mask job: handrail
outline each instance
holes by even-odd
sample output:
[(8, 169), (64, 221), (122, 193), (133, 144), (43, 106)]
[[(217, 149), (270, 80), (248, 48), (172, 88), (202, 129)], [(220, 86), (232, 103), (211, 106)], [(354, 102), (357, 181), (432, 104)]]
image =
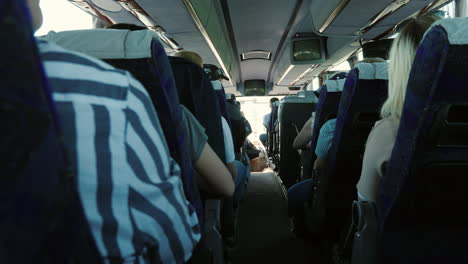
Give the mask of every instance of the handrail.
[(182, 0), (187, 10), (191, 16), (196, 26), (202, 35), (211, 50), (216, 58), (218, 62), (221, 66), (224, 72), (227, 76), (229, 80), (230, 84), (234, 86), (230, 73), (227, 69), (220, 55), (210, 37), (199, 17), (195, 9), (190, 0)]

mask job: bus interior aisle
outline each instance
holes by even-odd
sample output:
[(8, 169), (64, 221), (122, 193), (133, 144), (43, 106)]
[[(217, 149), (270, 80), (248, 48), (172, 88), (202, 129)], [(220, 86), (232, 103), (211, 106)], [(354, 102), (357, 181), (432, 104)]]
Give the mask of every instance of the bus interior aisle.
[(287, 211), (287, 199), (278, 177), (272, 171), (262, 172), (252, 173), (244, 199), (241, 204), (239, 213), (238, 222), (239, 234), (237, 246), (233, 251), (233, 264), (266, 263), (274, 264), (277, 263), (294, 263), (298, 264), (307, 263), (323, 263), (320, 249), (317, 243), (296, 238), (290, 230), (290, 224)]

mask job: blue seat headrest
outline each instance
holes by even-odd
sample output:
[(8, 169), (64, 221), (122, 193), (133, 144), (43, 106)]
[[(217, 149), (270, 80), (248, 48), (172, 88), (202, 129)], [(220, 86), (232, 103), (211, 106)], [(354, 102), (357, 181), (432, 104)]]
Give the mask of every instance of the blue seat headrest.
[(324, 86), (327, 90), (327, 92), (339, 92), (343, 91), (344, 84), (346, 79), (339, 79), (335, 80), (329, 80), (325, 81)]
[(379, 62), (375, 63), (360, 63), (356, 65), (356, 67), (359, 71), (359, 79), (362, 80), (388, 80), (388, 63), (386, 62)]
[(440, 26), (444, 28), (447, 33), (448, 40), (450, 45), (464, 45), (468, 44), (468, 18), (451, 18), (449, 19), (445, 19), (439, 20), (433, 23), (430, 29), (428, 30), (423, 38), (424, 39), (428, 32), (430, 32), (432, 28)]
[(211, 82), (211, 83), (213, 87), (213, 88), (215, 91), (219, 91), (223, 90), (223, 88), (222, 83), (218, 80), (214, 80), (212, 81)]
[(151, 47), (153, 39), (160, 39), (155, 31), (147, 30), (140, 30), (136, 31), (109, 29), (91, 29), (87, 30), (78, 30), (59, 32), (52, 31), (39, 39), (54, 42), (67, 49), (83, 53), (99, 59), (130, 59), (151, 58)]

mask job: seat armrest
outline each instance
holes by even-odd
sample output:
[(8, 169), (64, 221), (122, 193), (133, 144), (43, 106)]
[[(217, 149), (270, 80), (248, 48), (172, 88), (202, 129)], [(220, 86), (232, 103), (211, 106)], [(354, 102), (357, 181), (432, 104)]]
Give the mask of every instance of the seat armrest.
[(378, 239), (378, 226), (376, 206), (374, 202), (358, 201), (354, 201), (352, 211), (353, 225), (355, 229), (351, 264), (377, 264)]

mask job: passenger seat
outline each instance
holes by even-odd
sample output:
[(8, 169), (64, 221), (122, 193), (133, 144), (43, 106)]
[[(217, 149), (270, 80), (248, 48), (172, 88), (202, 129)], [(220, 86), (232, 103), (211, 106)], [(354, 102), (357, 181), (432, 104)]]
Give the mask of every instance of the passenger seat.
[(332, 241), (337, 240), (339, 235), (346, 227), (347, 221), (350, 216), (350, 204), (356, 197), (356, 184), (360, 175), (365, 144), (368, 135), (375, 122), (379, 119), (379, 109), (387, 97), (388, 81), (387, 62), (380, 63), (360, 63), (348, 73), (340, 100), (335, 131), (331, 148), (328, 154), (326, 169), (315, 175), (312, 194), (309, 206), (309, 221), (314, 233), (325, 233)]
[(315, 150), (317, 143), (320, 129), (327, 121), (336, 117), (340, 100), (344, 85), (346, 79), (339, 79), (337, 80), (327, 80), (324, 84), (320, 89), (319, 100), (315, 112), (315, 116), (313, 124), (312, 136), (311, 143), (311, 149), (313, 153), (311, 162), (314, 163), (316, 158)]
[(101, 259), (96, 247), (78, 195), (71, 164), (64, 146), (60, 122), (44, 72), (30, 22), (25, 1), (9, 0), (0, 4), (1, 49), (0, 56), (1, 65), (0, 76), (0, 113), (2, 125), (0, 132), (0, 168), (1, 172), (0, 183), (0, 235), (1, 239), (0, 252), (0, 263), (49, 263), (53, 264), (66, 263), (100, 263)]
[[(456, 263), (468, 263), (468, 213), (466, 209), (468, 202), (466, 191), (468, 183), (468, 18), (443, 19), (434, 23), (426, 33), (417, 51), (409, 78), (402, 115), (393, 151), (381, 184), (380, 191), (375, 208), (372, 203), (358, 202), (356, 206), (358, 212), (369, 212), (357, 215), (357, 222), (361, 223), (356, 234), (352, 263)], [(377, 209), (372, 211), (365, 208)]]
[(145, 86), (160, 117), (160, 122), (172, 157), (181, 167), (185, 193), (188, 201), (192, 204), (195, 209), (200, 222), (203, 223), (203, 208), (188, 150), (184, 145), (185, 135), (182, 119), (182, 114), (178, 96), (168, 58), (155, 32), (148, 30), (134, 31), (107, 29), (65, 31), (59, 33), (51, 32), (45, 37), (68, 49), (78, 51), (103, 60), (116, 67), (129, 71)]

